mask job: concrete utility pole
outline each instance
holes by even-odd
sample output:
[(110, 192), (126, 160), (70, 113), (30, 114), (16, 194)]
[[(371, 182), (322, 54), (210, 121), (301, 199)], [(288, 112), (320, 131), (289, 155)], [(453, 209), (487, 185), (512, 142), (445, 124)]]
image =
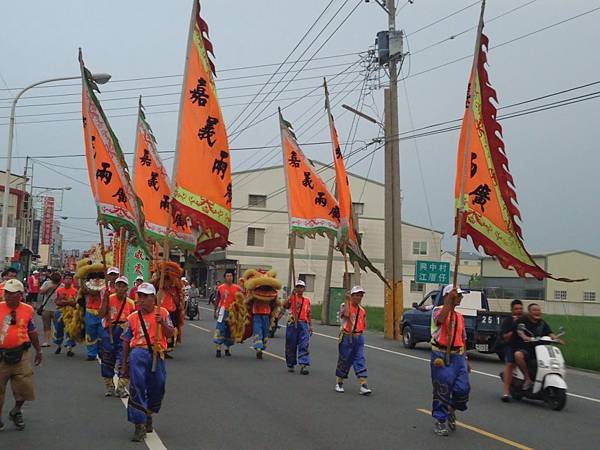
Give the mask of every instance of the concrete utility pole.
[[(384, 327), (384, 334), (386, 338), (396, 340), (400, 339), (400, 323), (403, 312), (402, 255), (400, 179), (399, 136), (398, 111), (398, 94), (397, 90), (398, 76), (397, 63), (401, 60), (402, 55), (393, 54), (390, 49), (388, 66), (390, 81), (390, 87), (384, 90), (385, 122), (385, 253), (384, 275), (390, 286), (385, 288), (384, 311), (385, 316)], [(377, 1), (388, 14), (389, 43), (391, 40), (391, 36), (396, 30), (395, 18), (396, 14), (395, 0), (390, 0), (382, 4)]]

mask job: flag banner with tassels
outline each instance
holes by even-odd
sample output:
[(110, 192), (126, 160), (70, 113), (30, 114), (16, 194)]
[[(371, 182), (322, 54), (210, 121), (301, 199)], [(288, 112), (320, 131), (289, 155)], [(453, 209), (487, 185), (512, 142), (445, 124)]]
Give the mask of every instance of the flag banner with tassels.
[(461, 238), (471, 237), (475, 246), (483, 249), (486, 254), (496, 258), (505, 269), (514, 269), (520, 277), (525, 277), (529, 274), (538, 279), (551, 278), (563, 281), (582, 281), (554, 277), (539, 266), (525, 248), (521, 229), (516, 219), (522, 219), (518, 208), (514, 182), (508, 167), (508, 160), (502, 136), (502, 129), (497, 120), (497, 94), (490, 84), (486, 67), (487, 60), (488, 38), (482, 33), (483, 25), (483, 5), (473, 66), (471, 72), (460, 137), (457, 162), (457, 172), (455, 185), (456, 226)]
[(387, 282), (381, 273), (370, 261), (364, 253), (361, 247), (360, 238), (356, 231), (352, 206), (351, 190), (343, 156), (340, 146), (338, 133), (335, 124), (330, 105), (329, 96), (326, 80), (324, 80), (325, 100), (325, 107), (328, 115), (333, 153), (333, 158), (336, 175), (336, 187), (337, 199), (339, 207), (339, 219), (338, 246), (341, 251), (347, 253), (352, 263), (357, 262), (363, 271), (367, 268), (377, 275), (382, 281)]
[(298, 144), (290, 124), (284, 120), (279, 112), (283, 154), (284, 172), (286, 176), (288, 199), (288, 206), (290, 230), (298, 235), (313, 237), (317, 234), (326, 235), (333, 237), (337, 236), (340, 220), (340, 212), (338, 203), (333, 195), (329, 191), (325, 183), (316, 172), (303, 153)]
[(80, 49), (79, 57), (82, 79), (82, 115), (87, 164), (91, 188), (96, 203), (99, 222), (110, 226), (116, 230), (124, 227), (130, 231), (137, 239), (140, 245), (145, 246), (144, 220), (140, 202), (134, 190), (120, 145), (103, 111), (96, 94), (99, 90), (90, 73), (84, 65), (82, 53)]
[[(158, 153), (156, 140), (151, 128), (146, 119), (140, 96), (133, 171), (133, 182), (135, 190), (141, 201), (145, 220), (145, 229), (147, 238), (162, 244), (169, 226), (169, 204), (171, 197), (171, 189), (169, 177)], [(194, 249), (196, 241), (191, 229), (186, 222), (180, 223), (170, 223), (169, 238), (173, 246), (189, 250)]]
[(202, 234), (197, 242), (196, 253), (200, 256), (206, 256), (216, 249), (227, 247), (231, 218), (232, 185), (231, 180), (231, 161), (227, 134), (221, 110), (219, 105), (214, 77), (215, 68), (207, 53), (213, 54), (213, 47), (208, 38), (208, 26), (200, 16), (200, 2), (195, 0), (191, 19), (181, 100), (173, 182), (174, 186), (172, 205), (173, 222), (176, 227), (185, 223)]

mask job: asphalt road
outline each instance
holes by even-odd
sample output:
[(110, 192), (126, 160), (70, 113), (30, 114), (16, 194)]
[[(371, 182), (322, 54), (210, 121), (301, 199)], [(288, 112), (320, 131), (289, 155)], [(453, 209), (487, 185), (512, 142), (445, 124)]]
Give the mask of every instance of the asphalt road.
[[(367, 362), (373, 394), (369, 397), (358, 396), (358, 383), (352, 377), (346, 384), (346, 394), (334, 393), (337, 350), (337, 328), (316, 326), (311, 342), (312, 366), (309, 376), (288, 373), (282, 358), (284, 354), (284, 328), (271, 342), (265, 359), (258, 361), (247, 343), (232, 348), (233, 357), (216, 359), (212, 342), (213, 323), (207, 311), (202, 311), (202, 321), (187, 322), (183, 345), (176, 350), (174, 359), (167, 362), (167, 392), (161, 413), (154, 420), (156, 432), (149, 435), (145, 446), (150, 449), (370, 449), (427, 449), (442, 446), (446, 449), (491, 449), (514, 448), (557, 449), (595, 449), (600, 447), (598, 420), (600, 416), (600, 375), (570, 370), (567, 379), (571, 395), (563, 412), (555, 412), (536, 402), (500, 403), (501, 385), (497, 375), (503, 367), (495, 358), (482, 356), (472, 356), (474, 371), (471, 376), (472, 392), (468, 410), (457, 417), (464, 425), (449, 437), (438, 437), (432, 434), (432, 420), (427, 411), (432, 406), (427, 347), (405, 350), (400, 343), (387, 341), (378, 333), (367, 333)], [(0, 449), (110, 449), (145, 448), (144, 444), (129, 443), (132, 427), (126, 420), (126, 410), (121, 399), (105, 398), (98, 364), (84, 361), (84, 350), (79, 346), (73, 359), (46, 349), (44, 363), (34, 372), (38, 399), (25, 407), (26, 431), (18, 432), (8, 422), (0, 437)], [(4, 421), (13, 400), (8, 393)]]

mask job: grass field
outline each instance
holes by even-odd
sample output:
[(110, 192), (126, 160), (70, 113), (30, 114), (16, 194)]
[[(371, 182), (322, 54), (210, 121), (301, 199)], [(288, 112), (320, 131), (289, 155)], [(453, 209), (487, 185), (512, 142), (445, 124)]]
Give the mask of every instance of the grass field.
[[(554, 332), (557, 333), (560, 327), (564, 327), (566, 333), (563, 338), (567, 344), (561, 347), (568, 366), (597, 371), (600, 371), (600, 317), (591, 317), (556, 315), (543, 315), (544, 319), (548, 322)], [(367, 315), (367, 324), (369, 329), (383, 332), (384, 325), (383, 308), (375, 307), (366, 307)], [(321, 309), (320, 305), (314, 305), (312, 309), (312, 316), (315, 321), (320, 320), (321, 314)]]

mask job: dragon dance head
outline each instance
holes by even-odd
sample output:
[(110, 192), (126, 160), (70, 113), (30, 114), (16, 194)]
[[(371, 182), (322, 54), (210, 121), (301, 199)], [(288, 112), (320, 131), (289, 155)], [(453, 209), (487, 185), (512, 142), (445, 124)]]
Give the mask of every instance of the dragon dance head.
[(269, 302), (277, 299), (278, 295), (278, 291), (282, 288), (282, 284), (276, 277), (277, 275), (275, 270), (267, 271), (263, 271), (259, 269), (249, 269), (244, 272), (243, 278), (243, 286), (247, 291), (249, 296), (258, 301)]
[(74, 277), (87, 287), (88, 290), (94, 292), (100, 292), (105, 286), (105, 266), (101, 263), (95, 263), (89, 258), (84, 258), (77, 263), (76, 270)]

